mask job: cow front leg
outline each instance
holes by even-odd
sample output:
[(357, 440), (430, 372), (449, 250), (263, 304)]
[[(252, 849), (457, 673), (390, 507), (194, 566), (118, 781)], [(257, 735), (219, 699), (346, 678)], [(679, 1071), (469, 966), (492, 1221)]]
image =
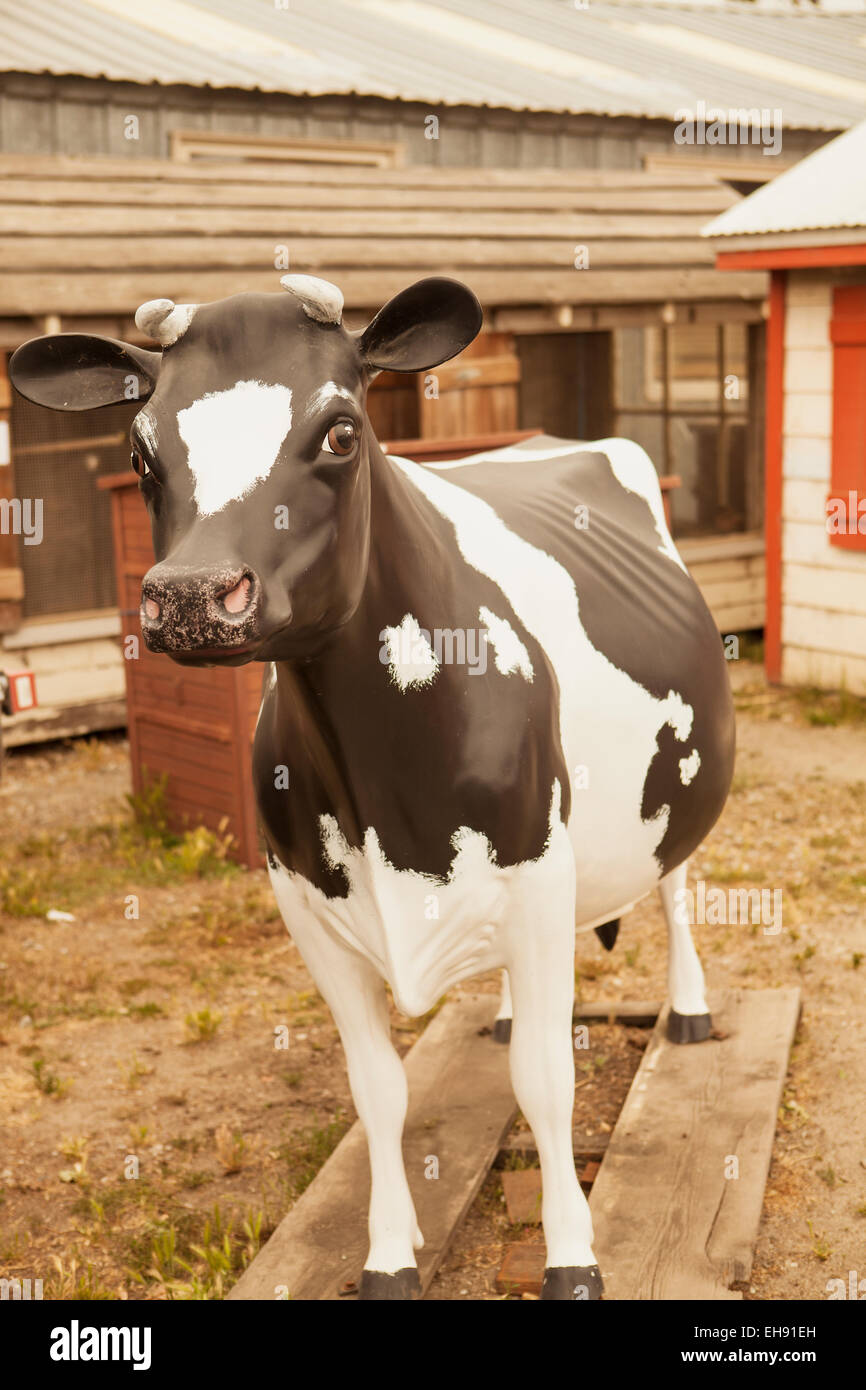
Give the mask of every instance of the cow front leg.
[(371, 1174), (369, 1217), (370, 1248), (361, 1278), (360, 1299), (411, 1299), (420, 1292), (420, 1283), (414, 1251), (424, 1245), (407, 1180), (402, 1152), (402, 1135), (409, 1095), (404, 1067), (391, 1042), (389, 1012), (384, 982), (368, 962), (335, 939), (314, 919), (303, 920), (295, 913), (290, 917), (292, 936), (317, 986), (331, 1011), (343, 1043), (354, 1104), (367, 1136)]
[(687, 861), (674, 869), (660, 882), (659, 889), (667, 924), (669, 948), (668, 977), (670, 1008), (667, 1026), (667, 1037), (678, 1045), (699, 1042), (708, 1038), (712, 1029), (712, 1021), (706, 1000), (703, 970), (691, 935), (687, 893)]
[(574, 994), (574, 859), (557, 873), (543, 871), (543, 861), (527, 868), (521, 911), (511, 920), (507, 946), (507, 965), (513, 1001), (510, 1067), (515, 1097), (535, 1136), (541, 1167), (543, 1189), (542, 1218), (546, 1244), (546, 1264), (541, 1299), (575, 1301), (600, 1298), (603, 1283), (592, 1248), (592, 1218), (575, 1170), (572, 1132), (575, 1074), (572, 1026)]

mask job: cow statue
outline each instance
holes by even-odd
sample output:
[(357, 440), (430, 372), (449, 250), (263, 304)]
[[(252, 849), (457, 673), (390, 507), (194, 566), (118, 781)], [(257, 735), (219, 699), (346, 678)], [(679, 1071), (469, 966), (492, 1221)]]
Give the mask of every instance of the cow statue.
[(732, 703), (720, 633), (668, 534), (656, 470), (641, 447), (620, 438), (584, 444), (543, 436), (473, 457), (426, 466), (382, 453), (365, 411), (366, 388), (379, 371), (423, 372), (459, 354), (481, 329), (482, 311), (470, 289), (448, 278), (427, 278), (396, 294), (361, 332), (342, 326), (342, 293), (321, 279), (290, 273), (275, 293), (244, 293), (198, 307), (157, 299), (140, 307), (135, 321), (159, 351), (76, 332), (34, 339), (14, 353), (11, 378), (25, 398), (58, 410), (83, 410), (141, 399), (131, 430), (132, 462), (149, 513), (157, 562), (142, 582), (141, 627), (148, 647), (186, 665), (269, 664), (254, 745), (254, 780), (272, 884), (283, 918), (340, 1030), (354, 1101), (368, 1138), (371, 1171), (370, 1248), (359, 1287), (362, 1299), (411, 1299), (420, 1289), (415, 1252), (422, 1244), (401, 1150), (408, 1083), (390, 1037), (387, 984), (401, 1013), (422, 1016), (453, 985), (496, 967), (503, 970), (503, 1001), (495, 1033), (510, 1037), (510, 1071), (517, 1100), (534, 1133), (543, 1172), (544, 1300), (598, 1299), (602, 1290), (589, 1209), (576, 1176), (572, 1149), (574, 932), (595, 928), (610, 947), (620, 915), (658, 886), (669, 930), (670, 1038), (684, 1044), (706, 1039), (711, 1027), (701, 969), (684, 909), (687, 859), (720, 816), (731, 781), (734, 743)]

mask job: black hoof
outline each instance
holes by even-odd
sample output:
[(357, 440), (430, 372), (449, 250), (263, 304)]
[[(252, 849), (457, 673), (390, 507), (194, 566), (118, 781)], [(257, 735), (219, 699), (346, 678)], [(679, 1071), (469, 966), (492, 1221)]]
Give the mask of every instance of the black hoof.
[(358, 1296), (359, 1300), (412, 1300), (419, 1297), (421, 1289), (419, 1273), (416, 1267), (407, 1267), (392, 1274), (367, 1270), (362, 1271)]
[(493, 1040), (498, 1043), (507, 1044), (511, 1041), (512, 1022), (512, 1018), (497, 1018), (494, 1023), (492, 1033)]
[(620, 923), (620, 919), (616, 919), (596, 927), (595, 931), (600, 940), (602, 945), (607, 951), (611, 951), (615, 944), (618, 934)]
[(712, 1028), (712, 1021), (710, 1013), (699, 1015), (683, 1015), (671, 1009), (669, 1013), (667, 1024), (667, 1039), (676, 1044), (685, 1044), (696, 1043), (707, 1039), (710, 1035)]
[(550, 1267), (545, 1270), (540, 1300), (573, 1301), (596, 1301), (601, 1298), (603, 1291), (603, 1283), (598, 1265), (586, 1267)]

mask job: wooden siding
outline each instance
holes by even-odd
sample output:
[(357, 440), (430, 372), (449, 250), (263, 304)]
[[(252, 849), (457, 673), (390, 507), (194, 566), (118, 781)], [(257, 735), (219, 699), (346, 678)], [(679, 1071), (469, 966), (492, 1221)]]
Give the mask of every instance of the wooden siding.
[(759, 531), (734, 535), (688, 539), (676, 543), (681, 557), (700, 588), (722, 634), (726, 635), (763, 627), (766, 611), (765, 550), (763, 535)]
[(787, 275), (785, 323), (784, 408), (782, 454), (781, 675), (785, 683), (814, 685), (823, 688), (846, 688), (857, 694), (866, 694), (866, 553), (833, 547), (826, 529), (826, 501), (830, 492), (833, 379), (830, 330), (833, 288), (839, 281), (839, 271), (790, 271)]
[[(0, 150), (25, 154), (118, 155), (130, 160), (168, 157), (172, 130), (192, 130), (350, 141), (396, 141), (405, 146), (407, 163), (431, 166), (640, 169), (644, 156), (670, 155), (673, 145), (674, 120), (505, 110), (486, 107), (462, 107), (348, 96), (302, 97), (284, 94), (111, 81), (79, 77), (0, 73)], [(785, 129), (785, 158), (795, 159), (827, 142), (827, 132)], [(754, 146), (702, 146), (686, 151), (726, 165), (736, 158), (746, 166), (754, 159)], [(426, 139), (425, 117), (432, 112), (439, 116), (439, 140)], [(124, 138), (129, 114), (138, 116), (138, 140)]]
[(205, 302), (244, 290), (273, 290), (285, 265), (338, 281), (350, 312), (366, 315), (407, 284), (432, 273), (451, 274), (471, 284), (489, 314), (496, 309), (621, 305), (761, 300), (765, 289), (764, 275), (720, 273), (714, 266), (714, 249), (699, 233), (708, 218), (733, 204), (738, 196), (728, 186), (700, 175), (597, 171), (488, 170), (481, 189), (472, 169), (381, 169), (39, 157), (1, 156), (0, 169), (0, 258), (7, 273), (0, 294), (0, 317), (126, 315), (149, 298), (168, 296), (178, 302)]

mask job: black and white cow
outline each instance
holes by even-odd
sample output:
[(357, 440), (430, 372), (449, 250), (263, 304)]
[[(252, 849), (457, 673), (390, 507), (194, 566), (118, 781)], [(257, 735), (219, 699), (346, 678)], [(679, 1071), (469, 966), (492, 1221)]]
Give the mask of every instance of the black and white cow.
[(584, 444), (544, 437), (455, 462), (426, 466), (383, 455), (364, 412), (367, 383), (381, 369), (415, 372), (434, 367), (462, 350), (480, 330), (481, 310), (470, 290), (448, 279), (426, 279), (394, 297), (360, 334), (341, 326), (341, 292), (323, 281), (292, 274), (277, 294), (246, 293), (200, 307), (153, 300), (135, 316), (161, 352), (76, 333), (33, 340), (14, 354), (11, 377), (25, 397), (60, 410), (120, 403), (136, 384), (143, 404), (131, 430), (133, 463), (151, 519), (157, 561), (142, 585), (142, 628), (148, 647), (185, 664), (270, 663), (254, 748), (255, 785), (275, 892), (285, 921), (340, 1029), (355, 1103), (368, 1137), (372, 1175), (369, 1252), (360, 1290), (363, 1298), (410, 1298), (419, 1288), (414, 1250), (422, 1244), (400, 1148), (408, 1088), (390, 1037), (386, 981), (401, 1012), (420, 1016), (454, 984), (494, 967), (504, 968), (502, 1020), (514, 1013), (509, 1056), (516, 1097), (535, 1134), (543, 1173), (547, 1300), (600, 1296), (589, 1209), (575, 1175), (572, 1151), (574, 932), (608, 924), (658, 886), (669, 927), (672, 1037), (696, 1042), (710, 1031), (702, 971), (681, 904), (688, 857), (716, 821), (728, 793), (733, 761), (732, 705), (720, 634), (668, 535), (655, 468), (641, 448), (620, 438)]

